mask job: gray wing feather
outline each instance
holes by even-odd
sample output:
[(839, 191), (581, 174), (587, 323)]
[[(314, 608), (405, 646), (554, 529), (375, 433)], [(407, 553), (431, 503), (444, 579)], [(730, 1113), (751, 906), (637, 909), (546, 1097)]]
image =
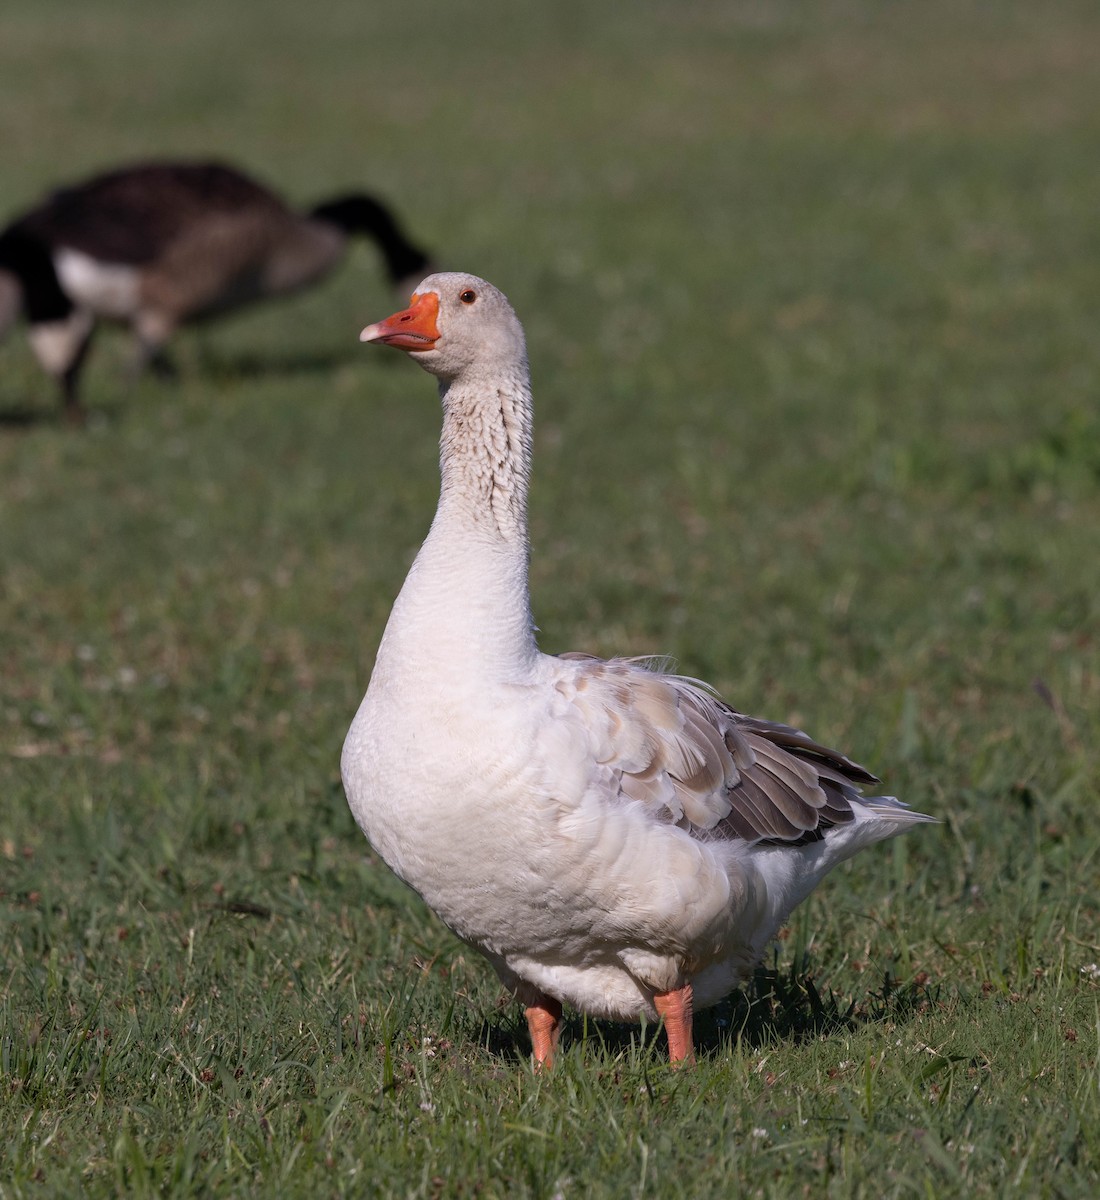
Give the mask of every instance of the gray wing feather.
[(863, 797), (860, 786), (879, 782), (866, 768), (791, 726), (749, 717), (729, 707), (698, 682), (672, 674), (644, 660), (605, 660), (573, 653), (560, 658), (576, 667), (568, 676), (569, 706), (580, 717), (598, 749), (595, 758), (611, 771), (620, 798), (645, 805), (659, 822), (677, 824), (697, 838), (798, 845), (821, 838), (829, 828), (854, 821), (854, 806), (869, 806), (905, 819), (921, 819), (889, 797)]

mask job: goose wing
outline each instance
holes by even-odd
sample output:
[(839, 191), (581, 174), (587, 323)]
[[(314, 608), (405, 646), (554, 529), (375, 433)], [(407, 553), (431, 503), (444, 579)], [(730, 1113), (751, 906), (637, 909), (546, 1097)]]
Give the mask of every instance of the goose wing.
[[(697, 838), (800, 844), (819, 839), (828, 828), (854, 821), (853, 807), (864, 803), (859, 785), (878, 783), (876, 777), (846, 756), (824, 746), (794, 727), (746, 716), (725, 704), (698, 682), (666, 672), (647, 660), (604, 660), (585, 655), (561, 655), (562, 670), (556, 683), (561, 717), (572, 722), (585, 742), (594, 773), (608, 792), (608, 799), (643, 804), (658, 822), (679, 825)], [(875, 806), (897, 804), (887, 798), (875, 798)]]

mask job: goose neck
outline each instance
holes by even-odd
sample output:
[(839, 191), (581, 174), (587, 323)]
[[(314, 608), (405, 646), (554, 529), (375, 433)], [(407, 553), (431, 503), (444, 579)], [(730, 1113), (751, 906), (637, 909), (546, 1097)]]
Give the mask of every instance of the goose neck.
[(441, 388), (445, 415), (441, 444), (441, 493), (434, 521), (400, 598), (400, 627), (421, 630), (416, 641), (472, 674), (509, 679), (523, 671), (537, 651), (529, 600), (526, 508), (530, 465), (530, 404), (527, 388), (513, 383), (490, 388), (451, 384)]
[(441, 490), (437, 519), (462, 529), (466, 538), (497, 544), (499, 551), (509, 548), (526, 562), (528, 549), (527, 510), (531, 463), (531, 401), (525, 370), (492, 381), (462, 379), (440, 385), (444, 416), (440, 448)]

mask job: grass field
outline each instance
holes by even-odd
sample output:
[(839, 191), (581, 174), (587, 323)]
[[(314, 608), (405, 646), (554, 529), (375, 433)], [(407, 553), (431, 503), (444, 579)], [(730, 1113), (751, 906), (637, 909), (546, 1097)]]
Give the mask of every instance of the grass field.
[(482, 273), (508, 292), (528, 329), (537, 407), (532, 586), (544, 649), (670, 654), (744, 710), (800, 724), (876, 769), (891, 790), (940, 820), (841, 868), (798, 912), (753, 985), (701, 1021), (698, 1067), (672, 1072), (655, 1031), (571, 1021), (560, 1071), (532, 1073), (523, 1019), (491, 976), (372, 856), (345, 807), (337, 759), (390, 604), (435, 506), (438, 413), (430, 381), (398, 356), (359, 348), (357, 330), (396, 306), (367, 248), (318, 292), (179, 338), (180, 381), (125, 383), (126, 339), (107, 332), (87, 371), (90, 429), (69, 432), (18, 330), (0, 353), (0, 1197), (256, 1195), (454, 1197), (1095, 1196), (1100, 1169), (1100, 155), (1100, 13), (1091, 3), (705, 3), (530, 6), (466, 0), (435, 6), (42, 0), (0, 17), (0, 214), (13, 213), (54, 183), (142, 154), (217, 154), (248, 166), (303, 202), (361, 184), (389, 198), (443, 264)]

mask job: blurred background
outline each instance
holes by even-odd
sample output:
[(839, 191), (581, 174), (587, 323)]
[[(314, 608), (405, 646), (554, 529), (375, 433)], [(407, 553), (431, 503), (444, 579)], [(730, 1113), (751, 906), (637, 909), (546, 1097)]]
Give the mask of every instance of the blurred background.
[[(532, 588), (545, 650), (674, 654), (684, 673), (709, 679), (740, 709), (800, 724), (874, 768), (898, 794), (945, 823), (862, 859), (807, 904), (781, 965), (816, 963), (844, 1003), (863, 1004), (872, 978), (905, 980), (946, 1043), (971, 1029), (962, 1060), (1015, 1053), (1039, 1012), (1061, 1074), (1033, 1092), (1030, 1125), (1009, 1087), (978, 1122), (969, 1159), (908, 1166), (890, 1123), (852, 1128), (855, 1173), (877, 1155), (934, 1180), (999, 1188), (1011, 1139), (1055, 1170), (1055, 1129), (1086, 1147), (1098, 1105), (1075, 1102), (1088, 1070), (1062, 1034), (1095, 1001), (1097, 942), (1095, 797), (1100, 779), (1100, 341), (1100, 48), (1100, 11), (1091, 3), (671, 2), (521, 6), (493, 0), (425, 4), (35, 0), (0, 16), (0, 223), (52, 189), (129, 160), (214, 157), (245, 169), (300, 206), (351, 188), (381, 196), (440, 265), (484, 275), (508, 294), (527, 328), (536, 402)], [(358, 346), (357, 331), (405, 302), (390, 291), (377, 251), (364, 242), (322, 287), (177, 336), (178, 380), (127, 379), (127, 338), (103, 330), (84, 376), (89, 428), (71, 432), (18, 327), (0, 345), (0, 897), (10, 914), (0, 956), (16, 964), (5, 1016), (21, 1077), (118, 1167), (118, 1150), (71, 1090), (97, 1063), (106, 1093), (128, 1104), (148, 1064), (93, 1037), (58, 1084), (63, 1038), (105, 1023), (91, 1011), (191, 938), (188, 965), (146, 982), (178, 1047), (180, 997), (234, 992), (244, 1028), (262, 1011), (267, 1034), (224, 1046), (225, 1013), (213, 1002), (180, 1062), (263, 1077), (280, 1028), (340, 1027), (374, 979), (379, 993), (359, 1025), (376, 1041), (393, 983), (414, 955), (448, 964), (450, 982), (425, 984), (391, 1051), (411, 1061), (459, 988), (476, 1013), (460, 1031), (479, 1072), (477, 1013), (494, 1014), (495, 985), (372, 860), (345, 809), (336, 764), (391, 602), (434, 510), (438, 411), (432, 383), (402, 358)], [(294, 1170), (311, 1171), (334, 1148), (325, 1105), (358, 1069), (350, 1057), (278, 1112), (317, 1112), (326, 1131)], [(272, 916), (264, 925), (203, 916), (228, 896)], [(151, 1100), (132, 1137), (154, 1141), (173, 1101)], [(64, 1180), (65, 1165), (18, 1143), (19, 1164)], [(405, 1168), (444, 1170), (440, 1151), (406, 1149)], [(628, 1136), (604, 1152), (636, 1166)], [(973, 995), (1004, 999), (1004, 1009), (970, 1009)]]

